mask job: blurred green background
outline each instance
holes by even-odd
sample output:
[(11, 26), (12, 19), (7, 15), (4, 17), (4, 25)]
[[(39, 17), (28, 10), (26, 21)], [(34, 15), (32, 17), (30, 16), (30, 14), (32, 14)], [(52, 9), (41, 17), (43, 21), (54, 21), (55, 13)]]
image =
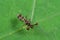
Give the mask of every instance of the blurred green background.
[(21, 13), (23, 16), (27, 16), (29, 20), (31, 17), (32, 12), (31, 14), (32, 10), (32, 8), (33, 2), (35, 0), (0, 0), (0, 40), (60, 40), (60, 0), (36, 0), (35, 12), (34, 13), (33, 22), (32, 20), (33, 23), (38, 22), (39, 25), (34, 27), (34, 28), (28, 31), (24, 29), (22, 31), (14, 32), (21, 27), (23, 26), (21, 25), (25, 24), (17, 19), (17, 14)]

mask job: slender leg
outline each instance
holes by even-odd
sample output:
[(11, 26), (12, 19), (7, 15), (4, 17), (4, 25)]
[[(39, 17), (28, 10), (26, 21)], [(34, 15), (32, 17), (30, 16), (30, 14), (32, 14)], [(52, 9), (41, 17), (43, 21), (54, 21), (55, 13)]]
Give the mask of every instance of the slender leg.
[(29, 27), (25, 28), (28, 30), (31, 28)]

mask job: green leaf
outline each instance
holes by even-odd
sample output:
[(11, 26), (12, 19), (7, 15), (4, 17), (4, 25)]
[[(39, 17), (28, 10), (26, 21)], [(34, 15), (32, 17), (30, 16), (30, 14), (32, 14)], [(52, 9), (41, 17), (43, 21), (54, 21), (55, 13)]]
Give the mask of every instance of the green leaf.
[(32, 14), (32, 8), (34, 0), (0, 0), (0, 40), (60, 40), (60, 0), (36, 0), (36, 2), (33, 16), (32, 24), (38, 22), (38, 26), (36, 26), (32, 29), (29, 30), (29, 31), (22, 28), (26, 26), (23, 26), (24, 24), (24, 22), (19, 21), (17, 17), (17, 13), (18, 15), (19, 13), (26, 17), (27, 16), (29, 20), (31, 18)]

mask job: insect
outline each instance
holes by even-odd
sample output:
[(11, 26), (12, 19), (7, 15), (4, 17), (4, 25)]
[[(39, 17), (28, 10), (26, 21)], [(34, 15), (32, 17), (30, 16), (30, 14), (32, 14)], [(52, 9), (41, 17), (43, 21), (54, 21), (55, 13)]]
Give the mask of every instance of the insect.
[(26, 17), (25, 17), (20, 14), (17, 15), (17, 16), (19, 20), (25, 23), (25, 25), (29, 26), (25, 29), (29, 30), (29, 29), (34, 27), (35, 25), (39, 25), (37, 24), (39, 23), (31, 24), (31, 21), (26, 19)]

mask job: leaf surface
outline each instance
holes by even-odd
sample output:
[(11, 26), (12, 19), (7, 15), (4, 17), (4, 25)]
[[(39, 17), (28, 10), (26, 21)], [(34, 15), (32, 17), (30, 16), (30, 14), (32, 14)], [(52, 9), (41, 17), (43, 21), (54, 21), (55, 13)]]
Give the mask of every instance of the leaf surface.
[(60, 0), (36, 0), (36, 5), (34, 11), (35, 9), (33, 18), (32, 23), (38, 22), (38, 26), (36, 26), (32, 29), (28, 31), (24, 29), (23, 29), (20, 31), (19, 31), (24, 23), (18, 20), (17, 18), (17, 14), (21, 13), (23, 16), (27, 16), (29, 20), (30, 18), (32, 13), (30, 12), (32, 12), (32, 8), (33, 0), (0, 0), (0, 40), (60, 40)]

